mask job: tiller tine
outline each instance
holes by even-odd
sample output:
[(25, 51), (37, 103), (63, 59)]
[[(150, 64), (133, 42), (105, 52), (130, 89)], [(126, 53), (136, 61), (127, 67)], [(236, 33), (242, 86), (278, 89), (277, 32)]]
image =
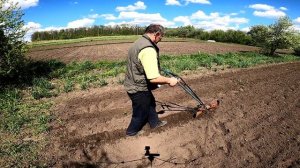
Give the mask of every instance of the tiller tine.
[(193, 115), (194, 119), (195, 118), (201, 115), (206, 112), (213, 111), (217, 109), (220, 103), (220, 100), (216, 99), (217, 100), (214, 100), (207, 104), (203, 105), (198, 105), (198, 106), (194, 112)]

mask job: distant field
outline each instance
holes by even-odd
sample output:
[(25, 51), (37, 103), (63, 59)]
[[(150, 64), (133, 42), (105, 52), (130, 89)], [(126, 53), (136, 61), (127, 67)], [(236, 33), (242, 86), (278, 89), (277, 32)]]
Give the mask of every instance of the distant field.
[(133, 40), (138, 38), (140, 36), (138, 35), (131, 35), (127, 36), (106, 36), (92, 37), (80, 38), (76, 39), (58, 40), (41, 41), (33, 42), (29, 43), (29, 46), (33, 48), (36, 47), (45, 46), (58, 45), (69, 44), (85, 42), (99, 41), (116, 40)]
[[(130, 35), (126, 36), (109, 36), (89, 37), (76, 39), (58, 40), (52, 40), (42, 41), (32, 42), (28, 44), (31, 50), (41, 50), (51, 48), (61, 47), (64, 46), (74, 46), (90, 44), (106, 43), (115, 42), (113, 43), (122, 42), (132, 42), (139, 38), (141, 36), (139, 35)], [(167, 38), (167, 37), (162, 40), (167, 41), (180, 41), (185, 40), (193, 41), (193, 39), (172, 38)]]
[[(67, 63), (75, 61), (90, 61), (113, 60), (125, 60), (127, 55), (128, 50), (130, 46), (139, 36), (108, 36), (110, 37), (96, 38), (92, 38), (76, 39), (68, 41), (68, 43), (64, 43), (65, 40), (61, 41), (45, 42), (36, 43), (29, 51), (27, 56), (35, 60), (46, 60), (55, 59)], [(162, 42), (158, 43), (158, 45), (160, 48), (160, 55), (171, 55), (175, 56), (182, 55), (200, 53), (198, 52), (213, 54), (233, 52), (237, 52), (258, 51), (257, 47), (236, 44), (218, 43), (212, 43), (199, 40), (192, 39), (172, 38), (164, 38)]]

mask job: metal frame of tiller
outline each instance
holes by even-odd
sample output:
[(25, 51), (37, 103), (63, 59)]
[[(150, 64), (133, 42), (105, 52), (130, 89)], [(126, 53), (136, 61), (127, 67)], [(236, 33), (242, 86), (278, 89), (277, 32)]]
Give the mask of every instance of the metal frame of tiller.
[[(209, 110), (203, 102), (197, 95), (190, 87), (181, 77), (176, 74), (175, 74), (168, 70), (163, 70), (164, 73), (169, 76), (174, 77), (178, 79), (178, 85), (188, 94), (196, 101), (197, 101), (198, 105), (197, 106), (193, 108), (179, 105), (175, 103), (171, 103), (169, 102), (167, 103), (157, 102), (163, 109), (163, 111), (185, 111), (190, 112), (192, 113), (194, 118), (197, 116), (197, 112), (202, 111), (207, 111)], [(219, 101), (218, 102), (219, 104)]]

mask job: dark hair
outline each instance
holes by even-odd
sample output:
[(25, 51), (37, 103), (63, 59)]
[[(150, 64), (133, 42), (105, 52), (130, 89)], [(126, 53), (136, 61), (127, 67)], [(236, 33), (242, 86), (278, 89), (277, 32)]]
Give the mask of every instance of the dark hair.
[(164, 27), (162, 25), (158, 24), (151, 24), (145, 29), (145, 33), (155, 33), (160, 32), (158, 33), (164, 34)]

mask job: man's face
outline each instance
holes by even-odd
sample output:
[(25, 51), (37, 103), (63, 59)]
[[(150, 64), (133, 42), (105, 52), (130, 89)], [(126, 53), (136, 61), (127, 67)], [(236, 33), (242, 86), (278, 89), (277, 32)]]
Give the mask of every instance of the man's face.
[(156, 33), (155, 34), (155, 41), (154, 41), (156, 44), (161, 41), (164, 35), (163, 33), (158, 32)]

